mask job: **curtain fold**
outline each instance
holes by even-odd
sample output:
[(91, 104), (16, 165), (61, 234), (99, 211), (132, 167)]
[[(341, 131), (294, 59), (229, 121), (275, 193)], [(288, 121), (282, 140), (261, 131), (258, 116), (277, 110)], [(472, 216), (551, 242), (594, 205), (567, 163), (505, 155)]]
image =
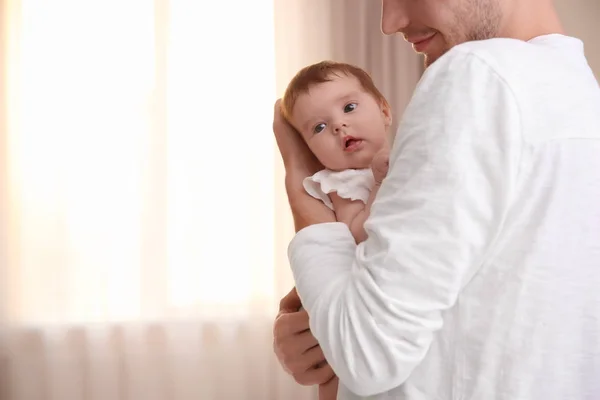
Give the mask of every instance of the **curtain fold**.
[(271, 351), (270, 320), (262, 319), (254, 322), (238, 323), (229, 322), (181, 323), (120, 324), (93, 326), (49, 327), (14, 330), (4, 339), (11, 351), (3, 379), (2, 392), (6, 400), (27, 399), (43, 400), (66, 399), (81, 400), (136, 399), (160, 400), (171, 399), (191, 400), (204, 399), (311, 399), (310, 389), (298, 387), (289, 377), (281, 376), (275, 359), (264, 356)]
[(294, 230), (282, 183), (284, 172), (271, 133), (272, 105), (293, 73), (308, 63), (328, 58), (352, 62), (370, 71), (399, 116), (420, 73), (420, 62), (399, 38), (383, 38), (379, 31), (379, 4), (365, 1), (279, 0), (271, 2), (196, 2), (187, 0), (81, 1), (69, 0), (0, 0), (0, 400), (67, 400), (316, 399), (315, 388), (300, 387), (281, 370), (272, 352), (272, 323), (279, 300), (293, 285), (285, 250)]

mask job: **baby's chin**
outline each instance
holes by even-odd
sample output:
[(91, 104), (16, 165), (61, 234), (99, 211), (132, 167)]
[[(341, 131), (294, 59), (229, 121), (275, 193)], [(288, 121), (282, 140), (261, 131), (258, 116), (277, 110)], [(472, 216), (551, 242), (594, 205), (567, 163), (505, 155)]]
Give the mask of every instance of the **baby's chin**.
[(369, 151), (369, 154), (365, 154), (358, 157), (349, 157), (343, 162), (336, 162), (332, 163), (327, 160), (321, 160), (321, 162), (327, 169), (335, 171), (340, 171), (350, 169), (363, 169), (370, 168), (373, 159), (375, 154), (371, 154)]

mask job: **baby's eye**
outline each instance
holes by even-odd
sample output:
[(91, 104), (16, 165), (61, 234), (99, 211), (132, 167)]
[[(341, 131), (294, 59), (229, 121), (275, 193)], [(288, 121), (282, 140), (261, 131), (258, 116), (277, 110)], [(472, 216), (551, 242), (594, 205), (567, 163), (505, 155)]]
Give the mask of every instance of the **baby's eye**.
[(344, 108), (344, 112), (347, 113), (354, 111), (357, 107), (357, 104), (355, 103), (348, 103)]
[(323, 123), (319, 124), (314, 127), (314, 133), (317, 134), (321, 132), (325, 129), (326, 125)]

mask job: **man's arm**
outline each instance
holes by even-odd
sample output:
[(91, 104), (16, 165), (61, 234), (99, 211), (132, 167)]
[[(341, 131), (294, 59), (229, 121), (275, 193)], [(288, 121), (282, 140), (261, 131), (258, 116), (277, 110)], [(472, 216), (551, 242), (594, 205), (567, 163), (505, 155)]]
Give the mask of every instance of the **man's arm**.
[(310, 316), (311, 330), (319, 342), (329, 363), (343, 384), (358, 395), (368, 396), (387, 391), (401, 385), (424, 358), (436, 332), (443, 326), (442, 313), (454, 305), (460, 293), (484, 261), (502, 227), (515, 188), (522, 148), (520, 112), (510, 89), (486, 62), (458, 47), (437, 61), (426, 71), (405, 114), (390, 157), (390, 171), (382, 185), (365, 226), (369, 238), (357, 246), (346, 225), (308, 217), (309, 213), (291, 199), (293, 211), (301, 215), (305, 228), (298, 233), (290, 245), (289, 256), (299, 295)]
[(274, 105), (273, 129), (277, 145), (281, 154), (286, 173), (285, 180), (285, 185), (297, 232), (309, 225), (310, 221), (335, 222), (335, 214), (319, 200), (307, 194), (302, 183), (304, 179), (322, 169), (323, 167), (298, 133), (284, 118), (281, 111), (281, 98)]
[[(319, 345), (309, 329), (307, 310), (299, 310), (301, 303), (294, 288), (282, 300), (280, 304), (280, 311), (274, 323), (274, 350), (279, 361), (287, 372), (292, 375), (297, 383), (304, 385), (310, 385), (319, 384), (319, 400), (335, 400), (337, 391), (338, 380), (329, 366), (326, 362)], [(286, 171), (286, 189), (290, 200), (294, 200), (296, 205), (300, 200), (304, 206), (314, 207), (309, 215), (312, 218), (329, 221), (335, 221), (334, 214), (319, 201), (307, 195), (302, 184), (304, 178), (323, 168), (296, 131), (284, 119), (281, 112), (281, 99), (275, 103), (274, 110), (273, 129), (276, 141), (282, 157)], [(303, 227), (303, 222), (295, 216), (296, 232)]]

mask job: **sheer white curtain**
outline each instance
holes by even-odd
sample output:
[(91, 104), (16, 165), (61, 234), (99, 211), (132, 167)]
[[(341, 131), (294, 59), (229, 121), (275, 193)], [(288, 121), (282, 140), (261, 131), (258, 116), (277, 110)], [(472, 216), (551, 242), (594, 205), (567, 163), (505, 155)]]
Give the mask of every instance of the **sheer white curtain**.
[(2, 5), (2, 105), (0, 224), (2, 235), (0, 288), (1, 304), (0, 394), (9, 400), (216, 399), (294, 398), (288, 392), (304, 394), (279, 370), (271, 351), (271, 324), (280, 291), (275, 291), (273, 149), (271, 125), (275, 96), (273, 6), (270, 2), (158, 0), (154, 1), (6, 0)]
[(396, 110), (401, 110), (420, 73), (420, 62), (399, 39), (383, 38), (379, 31), (379, 3), (359, 0), (281, 0), (271, 1), (115, 0), (0, 0), (0, 400), (315, 399), (315, 389), (299, 387), (282, 372), (272, 354), (271, 326), (278, 300), (293, 285), (285, 253), (293, 228), (283, 188), (283, 172), (271, 133), (272, 104), (294, 72), (308, 63), (327, 58), (353, 62), (370, 70)]
[[(263, 314), (270, 312), (266, 306), (273, 302), (272, 160), (263, 156), (272, 154), (273, 145), (270, 133), (271, 109), (275, 97), (272, 7), (239, 3), (238, 8), (257, 9), (260, 20), (250, 23), (236, 14), (231, 17), (236, 29), (251, 28), (242, 36), (219, 32), (216, 16), (227, 11), (219, 2), (203, 3), (181, 0), (170, 0), (168, 10), (162, 2), (112, 0), (100, 2), (20, 0), (20, 7), (9, 8), (8, 22), (11, 26), (8, 54), (7, 183), (9, 228), (8, 278), (9, 320), (17, 322), (66, 323), (162, 318), (174, 315), (185, 317), (187, 313), (249, 314), (248, 299), (254, 299)], [(243, 62), (259, 53), (260, 62)]]

